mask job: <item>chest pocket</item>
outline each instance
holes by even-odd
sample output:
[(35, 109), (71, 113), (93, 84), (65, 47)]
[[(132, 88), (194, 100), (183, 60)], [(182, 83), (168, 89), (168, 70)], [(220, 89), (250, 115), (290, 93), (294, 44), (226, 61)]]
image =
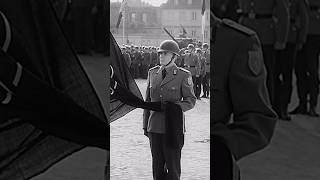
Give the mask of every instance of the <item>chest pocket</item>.
[(170, 99), (180, 99), (180, 88), (176, 85), (172, 86), (169, 86), (165, 88), (166, 93), (165, 91), (166, 94), (167, 92), (166, 97), (168, 97)]

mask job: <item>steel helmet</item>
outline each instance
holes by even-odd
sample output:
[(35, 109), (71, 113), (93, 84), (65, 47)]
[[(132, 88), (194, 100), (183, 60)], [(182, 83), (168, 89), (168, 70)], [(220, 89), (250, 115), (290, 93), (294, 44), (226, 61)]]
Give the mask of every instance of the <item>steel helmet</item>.
[(179, 55), (179, 47), (177, 43), (175, 41), (171, 40), (167, 40), (163, 41), (160, 45), (159, 50), (156, 52), (170, 52), (177, 55), (178, 57)]
[(201, 46), (204, 48), (208, 48), (209, 47), (207, 43), (205, 43)]
[(194, 46), (193, 44), (192, 44), (188, 44), (187, 48), (192, 48), (193, 50)]

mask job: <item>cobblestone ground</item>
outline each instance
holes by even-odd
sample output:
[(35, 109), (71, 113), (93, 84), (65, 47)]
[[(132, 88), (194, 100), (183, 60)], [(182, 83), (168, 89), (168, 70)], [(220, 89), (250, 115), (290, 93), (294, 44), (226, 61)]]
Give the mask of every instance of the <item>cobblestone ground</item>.
[[(320, 147), (320, 118), (315, 118), (303, 115), (294, 115), (291, 122), (283, 121), (278, 121), (274, 135), (269, 146), (263, 150), (249, 156), (240, 161), (242, 179), (249, 180), (285, 180), (283, 179), (292, 180), (317, 180), (320, 176), (320, 157), (319, 153)], [(298, 104), (298, 100), (296, 92), (296, 88), (294, 85), (293, 94), (289, 107), (289, 111), (293, 110)], [(318, 104), (316, 112), (320, 113), (320, 107)], [(320, 98), (319, 96), (318, 102), (320, 102)], [(293, 84), (295, 84), (295, 80)]]
[[(142, 109), (136, 109), (128, 114), (124, 117), (112, 123), (110, 128), (111, 132), (110, 138), (111, 150), (111, 180), (151, 180), (152, 178), (151, 154), (148, 139), (143, 135), (142, 124)], [(186, 125), (185, 144), (182, 150), (182, 158), (181, 162), (182, 166), (182, 172), (181, 179), (186, 180), (209, 180), (210, 172), (210, 147), (209, 136), (210, 132), (209, 125), (210, 110), (209, 103), (209, 99), (201, 98), (203, 99), (197, 101), (195, 108), (187, 112), (186, 113)], [(145, 92), (146, 84), (146, 80), (137, 80), (137, 83), (143, 95)]]

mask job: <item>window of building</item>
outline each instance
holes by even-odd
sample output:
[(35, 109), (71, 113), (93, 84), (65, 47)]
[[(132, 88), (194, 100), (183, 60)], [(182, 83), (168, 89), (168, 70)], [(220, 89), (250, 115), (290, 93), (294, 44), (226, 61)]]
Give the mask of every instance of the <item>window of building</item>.
[(145, 13), (142, 14), (142, 19), (145, 24), (147, 23), (147, 14)]
[(197, 31), (193, 30), (192, 29), (191, 34), (194, 38), (196, 36), (196, 32)]
[(178, 0), (174, 0), (174, 4), (177, 5), (178, 5), (179, 1), (178, 3)]
[(188, 0), (188, 4), (192, 5), (190, 4), (192, 4), (192, 0)]
[(136, 21), (136, 15), (137, 14), (133, 13), (131, 15), (131, 21), (134, 22)]
[(192, 21), (194, 21), (198, 18), (197, 17), (196, 15), (197, 15), (195, 11), (193, 11), (192, 14)]

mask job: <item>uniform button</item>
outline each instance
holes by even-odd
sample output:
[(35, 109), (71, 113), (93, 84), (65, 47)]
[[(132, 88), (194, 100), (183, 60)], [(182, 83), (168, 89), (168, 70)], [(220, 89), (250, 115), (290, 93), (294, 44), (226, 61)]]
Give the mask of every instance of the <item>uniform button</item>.
[(160, 98), (162, 98), (162, 95), (160, 95)]
[(254, 2), (251, 2), (250, 5), (253, 6), (254, 6)]

